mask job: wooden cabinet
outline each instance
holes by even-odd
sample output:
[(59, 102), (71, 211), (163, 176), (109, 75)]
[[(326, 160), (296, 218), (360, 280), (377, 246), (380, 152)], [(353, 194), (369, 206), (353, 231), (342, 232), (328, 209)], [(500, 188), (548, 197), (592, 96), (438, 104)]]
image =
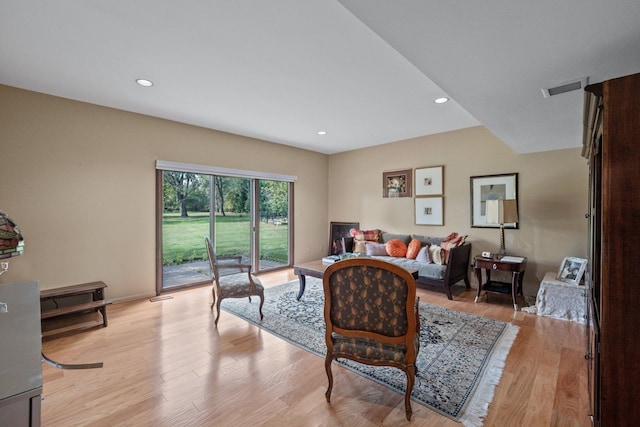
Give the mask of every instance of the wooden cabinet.
[(39, 313), (39, 284), (36, 280), (10, 283), (0, 283), (0, 426), (23, 427), (33, 427), (40, 426), (41, 411), (42, 371), (41, 331)]
[(589, 262), (586, 276), (588, 317), (587, 342), (588, 383), (591, 397), (593, 424), (597, 426), (626, 426), (637, 425), (640, 415), (640, 344), (640, 281), (631, 267), (638, 264), (640, 257), (640, 73), (629, 76), (610, 80), (586, 87), (584, 155), (588, 160), (590, 170), (589, 225)]

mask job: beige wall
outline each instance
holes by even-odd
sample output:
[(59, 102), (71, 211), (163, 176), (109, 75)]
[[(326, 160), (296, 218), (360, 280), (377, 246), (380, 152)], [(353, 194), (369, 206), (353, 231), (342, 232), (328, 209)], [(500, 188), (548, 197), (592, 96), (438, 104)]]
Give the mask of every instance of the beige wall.
[(2, 276), (2, 282), (38, 279), (43, 289), (99, 280), (108, 284), (107, 297), (115, 299), (125, 299), (155, 294), (155, 163), (157, 159), (291, 175), (296, 175), (294, 209), (296, 229), (301, 237), (295, 239), (295, 260), (315, 259), (327, 251), (327, 184), (328, 156), (308, 151), (122, 111), (45, 95), (0, 85), (0, 209), (13, 218), (25, 234), (25, 255), (10, 260), (10, 271)]
[[(520, 230), (505, 230), (507, 251), (530, 258), (524, 293), (533, 295), (545, 271), (556, 271), (564, 256), (586, 256), (587, 165), (577, 149), (518, 155), (481, 126), (329, 156), (220, 132), (22, 90), (0, 85), (0, 208), (19, 224), (26, 238), (25, 256), (10, 259), (10, 271), (2, 276), (2, 282), (38, 279), (43, 289), (101, 279), (109, 285), (108, 296), (119, 300), (155, 294), (155, 160), (165, 160), (293, 175), (299, 177), (295, 185), (295, 261), (300, 262), (318, 258), (327, 252), (329, 221), (359, 221), (363, 228), (378, 228), (388, 231), (443, 236), (452, 231), (468, 234), (475, 253), (497, 250), (498, 230), (470, 228), (469, 176), (518, 172), (519, 180)], [(382, 171), (445, 165), (445, 226), (414, 226), (413, 198), (382, 199)]]
[[(505, 231), (506, 249), (511, 254), (528, 257), (529, 261), (525, 279), (525, 295), (535, 295), (540, 281), (547, 271), (556, 271), (565, 256), (585, 257), (587, 248), (587, 223), (586, 219), (588, 168), (578, 149), (571, 149), (520, 155), (515, 153), (482, 126), (408, 140), (330, 156), (329, 164), (329, 221), (359, 221), (362, 228), (379, 228), (386, 231), (438, 236), (444, 236), (453, 231), (468, 235), (473, 247), (472, 254), (478, 254), (483, 251), (497, 251), (499, 244), (499, 233), (498, 229), (470, 228), (470, 177), (506, 173), (518, 173), (520, 229)], [(382, 198), (382, 172), (444, 164), (445, 226), (415, 226), (413, 198)]]

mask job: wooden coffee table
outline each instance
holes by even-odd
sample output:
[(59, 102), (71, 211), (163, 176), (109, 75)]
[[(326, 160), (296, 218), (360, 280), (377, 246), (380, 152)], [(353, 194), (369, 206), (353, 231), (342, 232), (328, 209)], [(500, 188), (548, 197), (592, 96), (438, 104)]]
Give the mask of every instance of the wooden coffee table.
[[(316, 277), (317, 278), (322, 279), (325, 271), (331, 264), (322, 263), (322, 260), (318, 260), (294, 265), (293, 269), (294, 273), (299, 277), (299, 292), (296, 298), (300, 300), (304, 293), (306, 284), (306, 276)], [(418, 277), (418, 269), (408, 269), (409, 273), (411, 273), (414, 278)]]
[(294, 272), (299, 278), (299, 292), (297, 296), (297, 300), (300, 300), (305, 290), (306, 282), (306, 276), (316, 277), (322, 279), (325, 271), (331, 264), (326, 264), (322, 262), (322, 260), (313, 261), (294, 265)]

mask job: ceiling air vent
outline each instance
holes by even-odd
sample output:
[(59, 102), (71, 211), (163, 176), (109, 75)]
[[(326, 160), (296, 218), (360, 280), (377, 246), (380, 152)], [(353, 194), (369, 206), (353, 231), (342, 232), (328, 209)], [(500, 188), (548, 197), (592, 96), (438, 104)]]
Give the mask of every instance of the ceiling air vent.
[(548, 88), (541, 88), (544, 97), (546, 98), (568, 92), (583, 89), (587, 86), (588, 82), (588, 77), (584, 77), (573, 81), (567, 82), (557, 86)]

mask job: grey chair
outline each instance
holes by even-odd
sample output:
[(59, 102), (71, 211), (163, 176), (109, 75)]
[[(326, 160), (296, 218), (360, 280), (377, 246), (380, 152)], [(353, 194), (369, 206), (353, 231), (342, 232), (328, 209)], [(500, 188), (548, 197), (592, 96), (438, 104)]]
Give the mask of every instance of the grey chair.
[[(213, 281), (212, 294), (213, 300), (211, 306), (212, 311), (215, 304), (217, 313), (215, 320), (215, 325), (217, 326), (220, 314), (220, 309), (221, 301), (226, 298), (241, 298), (248, 297), (250, 302), (252, 296), (258, 296), (260, 299), (259, 311), (261, 320), (263, 317), (262, 309), (264, 301), (264, 288), (258, 278), (252, 274), (252, 264), (241, 264), (241, 256), (233, 256), (217, 257), (211, 241), (209, 237), (205, 237), (211, 271), (213, 275)], [(221, 274), (222, 269), (236, 270), (230, 274)]]

